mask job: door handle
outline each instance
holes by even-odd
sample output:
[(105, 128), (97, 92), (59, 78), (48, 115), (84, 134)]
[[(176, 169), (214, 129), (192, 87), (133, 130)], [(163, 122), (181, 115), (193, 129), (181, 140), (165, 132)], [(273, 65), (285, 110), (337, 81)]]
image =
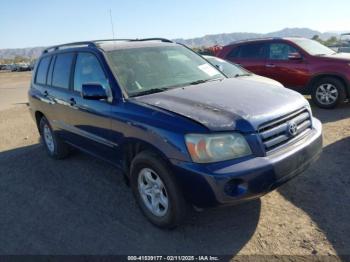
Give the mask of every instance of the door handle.
[(45, 103), (53, 104), (55, 101), (52, 96), (50, 96), (48, 91), (46, 89), (43, 93), (42, 91), (43, 98), (42, 98)]
[(75, 106), (76, 104), (76, 102), (74, 98), (70, 98), (70, 100), (69, 101), (71, 106)]
[(273, 64), (266, 64), (266, 67), (272, 68), (277, 67)]

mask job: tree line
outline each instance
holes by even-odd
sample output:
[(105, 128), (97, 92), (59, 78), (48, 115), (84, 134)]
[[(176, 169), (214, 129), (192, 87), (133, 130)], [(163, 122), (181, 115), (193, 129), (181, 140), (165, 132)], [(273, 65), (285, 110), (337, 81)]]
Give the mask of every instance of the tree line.
[(335, 46), (341, 43), (339, 43), (339, 38), (338, 38), (334, 36), (329, 38), (330, 39), (324, 40), (319, 37), (319, 35), (315, 35), (312, 37), (312, 41), (313, 40), (317, 41), (324, 45), (329, 46)]

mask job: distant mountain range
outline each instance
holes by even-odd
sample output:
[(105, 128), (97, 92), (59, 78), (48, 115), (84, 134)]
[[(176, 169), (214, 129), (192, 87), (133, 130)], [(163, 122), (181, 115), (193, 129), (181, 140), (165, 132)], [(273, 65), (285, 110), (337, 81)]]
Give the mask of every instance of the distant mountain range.
[(25, 48), (7, 49), (0, 49), (0, 59), (12, 59), (18, 56), (29, 58), (36, 58), (40, 56), (45, 47), (33, 47), (31, 48)]
[[(333, 36), (339, 37), (339, 33), (335, 32), (330, 32), (322, 33), (318, 31), (312, 30), (308, 28), (285, 28), (285, 29), (278, 31), (265, 34), (251, 33), (240, 32), (236, 33), (206, 35), (202, 37), (195, 38), (189, 39), (173, 39), (174, 41), (185, 44), (191, 47), (208, 46), (217, 45), (225, 45), (235, 41), (254, 38), (269, 37), (281, 37), (294, 36), (310, 38), (317, 34), (321, 39), (325, 40)], [(31, 58), (35, 58), (39, 56), (43, 51), (44, 47), (35, 47), (31, 48), (4, 49), (0, 49), (0, 59), (12, 59), (16, 56), (19, 56)]]
[(220, 45), (226, 45), (235, 41), (243, 40), (247, 39), (269, 37), (300, 37), (311, 38), (316, 35), (317, 35), (324, 40), (328, 39), (333, 36), (339, 37), (339, 33), (331, 32), (327, 32), (323, 33), (307, 28), (286, 28), (279, 31), (264, 34), (254, 33), (247, 33), (243, 32), (222, 34), (218, 34), (208, 35), (201, 37), (189, 39), (184, 39), (180, 38), (178, 39), (174, 39), (174, 41), (185, 44), (192, 47), (205, 46), (212, 46), (217, 44)]

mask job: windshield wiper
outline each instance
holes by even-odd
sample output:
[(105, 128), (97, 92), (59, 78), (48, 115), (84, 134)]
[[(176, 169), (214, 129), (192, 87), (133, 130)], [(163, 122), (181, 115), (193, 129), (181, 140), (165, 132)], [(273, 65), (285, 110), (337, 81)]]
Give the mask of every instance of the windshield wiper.
[(253, 74), (247, 73), (243, 73), (245, 74), (237, 74), (234, 76), (235, 78), (247, 76), (251, 76)]
[(213, 79), (208, 79), (202, 80), (204, 79), (197, 80), (189, 83), (189, 85), (194, 85), (201, 84), (207, 82), (215, 81), (224, 79), (222, 78), (217, 78)]
[(156, 93), (162, 92), (167, 90), (170, 88), (153, 88), (155, 89), (151, 89), (137, 92), (129, 95), (129, 97), (133, 97), (146, 95)]
[(155, 88), (147, 90), (136, 92), (129, 95), (129, 97), (133, 97), (146, 95), (150, 94), (157, 93), (172, 89), (185, 86), (188, 85), (195, 85), (207, 82), (215, 81), (225, 79), (223, 78), (214, 78), (216, 79), (199, 80), (188, 83), (181, 84), (165, 87), (159, 88)]

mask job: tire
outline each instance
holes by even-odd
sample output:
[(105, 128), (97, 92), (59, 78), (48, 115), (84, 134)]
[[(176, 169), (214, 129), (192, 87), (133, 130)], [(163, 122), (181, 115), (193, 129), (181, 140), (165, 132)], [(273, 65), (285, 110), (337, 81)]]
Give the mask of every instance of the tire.
[(311, 93), (314, 104), (321, 108), (330, 109), (334, 108), (340, 104), (344, 102), (346, 96), (344, 84), (339, 80), (335, 78), (331, 77), (325, 77), (315, 82), (312, 88), (312, 92)]
[[(170, 229), (175, 227), (182, 223), (186, 216), (189, 207), (185, 200), (181, 191), (165, 162), (157, 155), (150, 151), (143, 151), (136, 155), (131, 164), (130, 179), (131, 187), (137, 202), (141, 209), (144, 215), (148, 218), (150, 222), (159, 227)], [(158, 181), (159, 178), (163, 186), (158, 187), (159, 191), (159, 200), (164, 199), (158, 202), (159, 213), (155, 214), (156, 211), (152, 211), (150, 207), (152, 206), (153, 200), (157, 198), (157, 193), (149, 189), (148, 195), (144, 194), (140, 185), (141, 184), (146, 188), (150, 188), (154, 187), (145, 177), (150, 175), (154, 181)], [(166, 202), (166, 198), (168, 203), (167, 208), (162, 204)]]
[[(62, 159), (68, 156), (69, 152), (69, 146), (60, 139), (53, 131), (49, 122), (44, 116), (40, 120), (39, 127), (41, 138), (41, 140), (49, 156), (55, 159)], [(50, 140), (49, 135), (52, 139)]]

